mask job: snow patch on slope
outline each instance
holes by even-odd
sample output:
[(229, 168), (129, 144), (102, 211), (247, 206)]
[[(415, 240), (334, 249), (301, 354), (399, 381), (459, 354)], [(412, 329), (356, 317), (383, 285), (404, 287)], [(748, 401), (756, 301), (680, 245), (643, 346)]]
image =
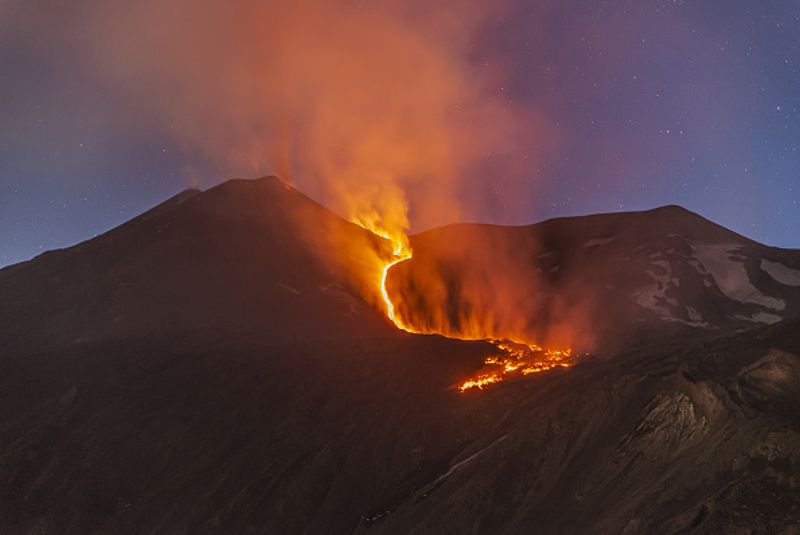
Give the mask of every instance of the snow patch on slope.
[(778, 322), (782, 320), (783, 318), (774, 314), (769, 313), (761, 311), (754, 314), (748, 317), (740, 315), (735, 315), (734, 318), (737, 319), (759, 323), (762, 323), (771, 325)]
[(655, 284), (641, 287), (633, 294), (636, 303), (641, 307), (655, 312), (661, 320), (682, 323), (695, 327), (709, 328), (710, 326), (696, 309), (686, 306), (686, 313), (689, 321), (675, 315), (672, 311), (679, 306), (678, 300), (672, 297), (667, 296), (667, 291), (671, 288), (676, 288), (680, 286), (680, 280), (673, 276), (672, 268), (669, 262), (664, 260), (651, 261), (651, 264), (659, 268), (659, 274), (652, 270), (646, 270), (647, 274), (654, 279)]
[(583, 246), (584, 248), (595, 247), (605, 245), (615, 240), (615, 237), (608, 238), (600, 238), (592, 239), (586, 242)]
[[(737, 246), (733, 244), (693, 244), (695, 261), (691, 263), (699, 273), (711, 275), (719, 288), (727, 297), (733, 300), (748, 304), (754, 304), (777, 311), (786, 309), (786, 302), (777, 298), (766, 296), (753, 286), (747, 273), (743, 258), (737, 254)], [(753, 317), (761, 317), (757, 315)]]
[(711, 328), (711, 325), (706, 321), (704, 319), (701, 313), (691, 306), (686, 307), (687, 316), (689, 317), (690, 321), (685, 323), (694, 327)]
[(776, 281), (784, 285), (791, 286), (800, 286), (800, 270), (790, 268), (780, 263), (770, 261), (762, 259), (760, 265), (761, 269), (771, 276)]
[(672, 305), (677, 305), (676, 301), (666, 296), (671, 278), (671, 270), (668, 262), (652, 262), (663, 269), (662, 273), (657, 273), (652, 270), (646, 270), (647, 274), (654, 279), (655, 284), (641, 287), (635, 292), (633, 297), (640, 306), (654, 312), (663, 318), (672, 318), (671, 309), (663, 303), (665, 302)]

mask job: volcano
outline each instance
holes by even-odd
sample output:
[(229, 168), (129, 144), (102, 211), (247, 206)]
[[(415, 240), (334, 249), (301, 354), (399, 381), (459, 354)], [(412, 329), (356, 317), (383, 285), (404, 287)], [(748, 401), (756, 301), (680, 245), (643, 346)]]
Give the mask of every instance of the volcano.
[[(276, 178), (229, 181), (207, 191), (187, 190), (101, 237), (0, 270), (0, 497), (0, 531), (7, 533), (372, 533), (698, 533), (721, 532), (791, 533), (800, 522), (800, 252), (763, 246), (678, 207), (554, 220), (523, 227), (454, 224), (411, 237), (413, 256), (387, 269), (385, 285), (398, 316), (421, 335), (398, 330), (381, 308), (366, 298), (351, 253), (366, 250), (391, 260), (391, 243), (339, 217)], [(480, 391), (460, 393), (456, 385), (484, 366), (497, 347), (478, 338), (489, 337), (571, 344), (584, 355), (575, 365), (502, 382)], [(336, 237), (335, 248), (325, 251), (310, 230)]]

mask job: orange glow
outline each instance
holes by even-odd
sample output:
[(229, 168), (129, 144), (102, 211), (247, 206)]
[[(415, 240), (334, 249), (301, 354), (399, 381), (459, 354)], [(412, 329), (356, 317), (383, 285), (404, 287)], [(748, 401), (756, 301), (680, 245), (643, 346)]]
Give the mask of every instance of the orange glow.
[(501, 381), (501, 377), (497, 375), (480, 375), (473, 379), (466, 381), (459, 386), (459, 391), (463, 393), (468, 390), (476, 388), (482, 390), (489, 385)]
[[(498, 354), (491, 355), (484, 360), (484, 366), (476, 375), (465, 380), (457, 387), (460, 394), (472, 390), (483, 390), (491, 385), (499, 383), (510, 377), (522, 377), (551, 370), (558, 367), (570, 367), (576, 362), (571, 349), (545, 349), (536, 344), (504, 340), (484, 339), (498, 348)], [(421, 334), (440, 334), (450, 338), (469, 340), (477, 340), (482, 338), (474, 335), (469, 329), (463, 333), (427, 331), (418, 331), (412, 325), (407, 323), (397, 314), (395, 305), (387, 287), (387, 280), (390, 268), (412, 257), (412, 250), (407, 236), (403, 233), (391, 233), (374, 220), (355, 217), (353, 222), (386, 240), (392, 244), (391, 258), (381, 260), (380, 273), (376, 278), (378, 282), (378, 292), (383, 303), (383, 307), (389, 320), (399, 329), (409, 332)]]
[(491, 341), (501, 353), (486, 358), (484, 362), (484, 368), (473, 377), (462, 382), (457, 388), (461, 394), (473, 389), (482, 390), (491, 384), (495, 384), (512, 377), (526, 376), (547, 371), (559, 367), (571, 367), (576, 362), (571, 349), (558, 350), (554, 349), (546, 350), (534, 344), (524, 344), (507, 341)]
[[(187, 154), (226, 173), (243, 176), (277, 174), (337, 214), (373, 233), (356, 236), (335, 217), (321, 222), (316, 215), (294, 210), (291, 216), (302, 237), (348, 287), (404, 331), (475, 340), (495, 339), (544, 340), (546, 344), (573, 343), (549, 338), (529, 329), (539, 288), (522, 251), (531, 250), (515, 239), (499, 248), (492, 237), (470, 235), (467, 242), (451, 240), (427, 249), (443, 253), (458, 288), (458, 300), (448, 299), (448, 284), (419, 245), (413, 273), (420, 280), (403, 278), (412, 252), (407, 232), (413, 227), (428, 228), (465, 219), (486, 219), (494, 204), (468, 180), (487, 163), (503, 175), (504, 201), (522, 207), (525, 199), (516, 188), (530, 188), (531, 172), (541, 155), (550, 153), (559, 138), (557, 129), (532, 109), (497, 93), (507, 79), (502, 70), (474, 60), (475, 35), (507, 8), (506, 2), (423, 2), (425, 9), (410, 9), (407, 1), (396, 0), (362, 3), (321, 0), (223, 3), (176, 0), (169, 2), (100, 3), (86, 13), (94, 68), (122, 98), (133, 94), (138, 104), (128, 111), (135, 122), (169, 117), (167, 132)], [(471, 270), (472, 257), (464, 266), (452, 258), (476, 241), (488, 265)], [(504, 362), (508, 369), (483, 386), (535, 366), (528, 362)]]
[[(484, 361), (484, 367), (473, 376), (463, 381), (458, 387), (460, 394), (472, 390), (483, 390), (492, 385), (514, 377), (522, 377), (551, 370), (558, 367), (569, 368), (576, 362), (571, 349), (545, 349), (536, 344), (507, 340), (496, 340), (480, 336), (477, 331), (473, 331), (469, 323), (465, 323), (466, 329), (462, 332), (429, 330), (423, 331), (416, 329), (413, 323), (406, 322), (401, 315), (397, 313), (397, 308), (387, 288), (388, 273), (392, 267), (411, 258), (413, 254), (407, 235), (403, 231), (389, 232), (377, 218), (361, 217), (352, 217), (353, 222), (376, 235), (390, 242), (392, 246), (390, 258), (381, 258), (379, 262), (380, 273), (375, 278), (378, 282), (377, 291), (388, 319), (398, 328), (404, 331), (419, 334), (439, 334), (450, 338), (466, 340), (484, 340), (496, 346), (498, 353), (487, 357)], [(405, 305), (404, 310), (409, 311)]]
[(388, 273), (391, 267), (412, 257), (412, 252), (406, 235), (401, 233), (396, 233), (395, 235), (383, 229), (379, 224), (372, 221), (356, 217), (353, 222), (384, 239), (388, 240), (392, 245), (392, 257), (387, 260), (383, 260), (383, 264), (380, 268), (379, 287), (379, 293), (387, 316), (399, 329), (410, 332), (416, 332), (409, 328), (397, 317), (394, 304), (388, 293), (387, 286)]
[(410, 255), (404, 257), (400, 256), (395, 253), (396, 258), (384, 266), (381, 278), (381, 294), (385, 304), (388, 318), (401, 329), (407, 330), (399, 321), (396, 315), (394, 306), (388, 294), (386, 286), (386, 281), (389, 269), (396, 264), (410, 257)]
[(386, 285), (389, 269), (400, 262), (411, 258), (412, 253), (409, 247), (404, 245), (402, 241), (387, 238), (395, 245), (393, 252), (393, 258), (383, 267), (381, 277), (380, 287), (381, 295), (385, 305), (388, 318), (400, 329), (411, 332), (396, 316), (394, 305), (388, 293)]

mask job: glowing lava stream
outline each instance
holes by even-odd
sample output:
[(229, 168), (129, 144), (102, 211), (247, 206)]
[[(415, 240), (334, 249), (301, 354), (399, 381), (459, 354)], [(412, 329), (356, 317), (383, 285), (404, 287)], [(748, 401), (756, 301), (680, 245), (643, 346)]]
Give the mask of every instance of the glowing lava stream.
[(401, 239), (395, 237), (387, 231), (382, 229), (376, 224), (357, 218), (351, 220), (357, 225), (377, 236), (386, 240), (393, 245), (392, 259), (388, 261), (383, 265), (380, 278), (380, 293), (385, 305), (387, 316), (396, 327), (401, 330), (412, 333), (421, 334), (409, 328), (398, 319), (396, 314), (394, 305), (388, 293), (387, 286), (388, 271), (393, 266), (412, 257), (412, 251), (408, 243), (407, 238)]
[(396, 317), (394, 305), (389, 296), (386, 284), (387, 282), (388, 272), (390, 268), (399, 263), (412, 257), (411, 251), (404, 248), (401, 242), (395, 242), (395, 248), (393, 252), (394, 259), (385, 265), (382, 272), (381, 281), (381, 294), (386, 306), (388, 317), (399, 329), (410, 332), (414, 332), (409, 329)]
[[(537, 345), (506, 340), (497, 340), (487, 339), (486, 341), (497, 347), (500, 353), (485, 358), (483, 370), (456, 386), (461, 394), (473, 389), (482, 390), (491, 385), (501, 382), (508, 376), (525, 376), (550, 370), (559, 367), (570, 367), (575, 363), (571, 349), (558, 350), (550, 349), (546, 350)], [(393, 238), (389, 233), (360, 225), (393, 244), (393, 258), (383, 266), (380, 281), (380, 292), (386, 308), (387, 316), (398, 329), (411, 333), (424, 334), (411, 328), (398, 318), (387, 288), (388, 273), (391, 267), (412, 257), (412, 251), (403, 241)]]

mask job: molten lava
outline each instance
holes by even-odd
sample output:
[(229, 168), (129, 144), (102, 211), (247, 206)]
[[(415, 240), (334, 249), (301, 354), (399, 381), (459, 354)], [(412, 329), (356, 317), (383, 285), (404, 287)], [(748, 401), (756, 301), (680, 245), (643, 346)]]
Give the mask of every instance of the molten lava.
[(484, 369), (475, 376), (461, 383), (458, 387), (459, 392), (463, 393), (472, 389), (477, 389), (481, 390), (488, 385), (500, 382), (507, 377), (522, 376), (543, 372), (559, 367), (571, 367), (574, 363), (574, 358), (571, 349), (559, 350), (550, 349), (546, 350), (534, 344), (528, 344), (506, 341), (488, 340), (500, 350), (499, 354), (487, 357), (484, 362)]
[[(525, 376), (550, 370), (559, 367), (571, 367), (575, 360), (571, 349), (545, 349), (535, 344), (504, 340), (486, 340), (486, 341), (498, 347), (498, 353), (485, 359), (484, 368), (474, 376), (462, 382), (458, 387), (460, 394), (475, 389), (480, 390), (514, 376)], [(419, 334), (439, 334), (446, 337), (467, 340), (477, 339), (466, 335), (459, 336), (452, 333), (442, 333), (422, 332), (405, 323), (396, 313), (396, 309), (387, 289), (387, 281), (389, 270), (395, 265), (412, 257), (412, 251), (406, 234), (394, 235), (373, 222), (366, 223), (357, 219), (355, 223), (393, 244), (392, 257), (383, 262), (379, 279), (379, 289), (388, 319), (398, 328), (407, 332)]]
[(459, 386), (459, 391), (462, 393), (470, 389), (476, 388), (482, 391), (487, 386), (491, 384), (496, 383), (503, 379), (497, 374), (482, 374), (474, 378), (466, 381)]
[(390, 297), (386, 286), (389, 269), (400, 262), (411, 258), (412, 254), (410, 248), (404, 247), (402, 241), (393, 241), (394, 245), (393, 256), (394, 258), (385, 265), (382, 270), (380, 286), (381, 295), (385, 304), (388, 318), (399, 328), (406, 331), (413, 332), (406, 326), (402, 323), (396, 315), (394, 305)]

